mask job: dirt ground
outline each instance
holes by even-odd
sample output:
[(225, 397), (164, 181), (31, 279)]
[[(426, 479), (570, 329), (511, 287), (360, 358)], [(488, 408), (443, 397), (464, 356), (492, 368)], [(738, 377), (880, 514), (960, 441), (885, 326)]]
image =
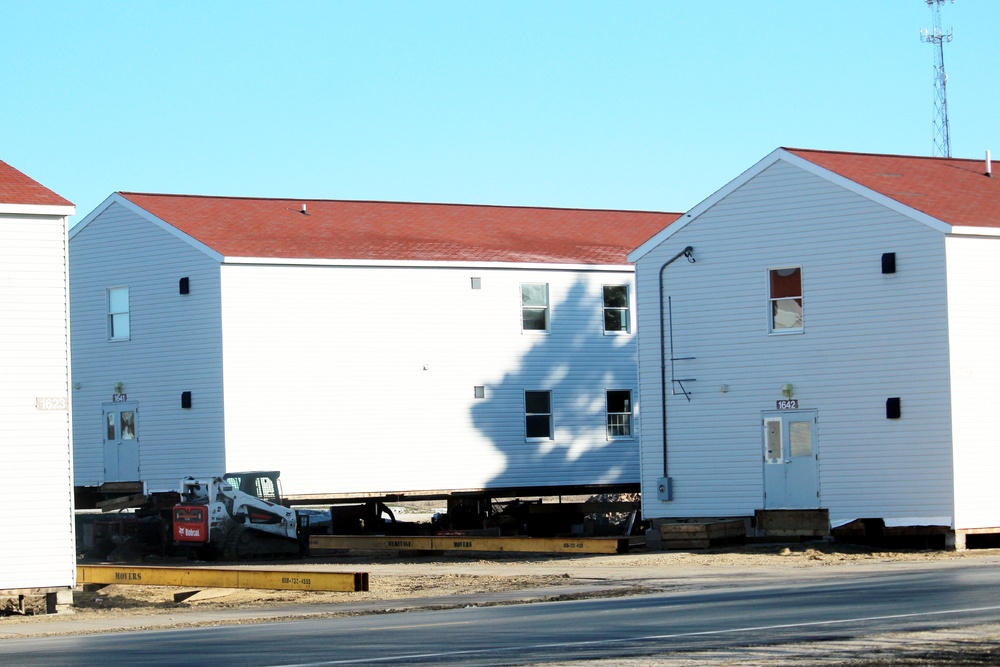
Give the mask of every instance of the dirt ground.
[[(248, 590), (208, 590), (184, 602), (174, 602), (174, 595), (184, 588), (113, 585), (94, 592), (75, 591), (73, 614), (59, 614), (63, 634), (94, 620), (121, 620), (169, 615), (170, 627), (206, 624), (205, 612), (222, 615), (231, 610), (269, 610), (278, 618), (285, 608), (290, 616), (312, 615), (304, 607), (332, 617), (359, 600), (399, 603), (408, 599), (480, 595), (487, 601), (492, 593), (521, 592), (498, 603), (608, 596), (717, 587), (754, 577), (761, 581), (778, 580), (788, 568), (804, 569), (817, 577), (866, 568), (904, 568), (909, 564), (948, 560), (974, 559), (978, 563), (1000, 565), (1000, 550), (946, 551), (882, 551), (830, 542), (786, 545), (763, 545), (698, 552), (669, 552), (638, 550), (634, 553), (608, 556), (445, 553), (413, 556), (402, 552), (353, 552), (311, 557), (303, 560), (232, 566), (244, 568), (278, 568), (293, 571), (368, 572), (370, 591), (362, 593)], [(880, 636), (846, 642), (742, 649), (737, 655), (716, 652), (667, 656), (656, 659), (592, 661), (590, 667), (650, 667), (698, 665), (934, 665), (1000, 665), (1000, 629), (999, 625), (931, 633)], [(0, 615), (0, 638), (6, 629), (48, 623), (54, 616)]]
[(417, 597), (524, 590), (600, 582), (622, 594), (645, 590), (667, 590), (683, 586), (685, 581), (722, 580), (754, 574), (762, 578), (778, 576), (783, 568), (820, 568), (833, 565), (867, 565), (948, 560), (996, 558), (1000, 563), (1000, 550), (951, 551), (881, 551), (859, 546), (823, 543), (749, 546), (700, 552), (653, 552), (641, 550), (628, 554), (602, 556), (481, 553), (445, 553), (418, 557), (404, 552), (354, 552), (332, 555), (316, 555), (300, 560), (246, 564), (214, 563), (204, 565), (249, 568), (279, 568), (291, 571), (368, 572), (370, 590), (365, 593), (248, 590), (226, 589), (218, 595), (175, 604), (172, 596), (183, 588), (113, 585), (95, 592), (74, 592), (76, 614), (116, 612), (224, 608), (302, 604), (321, 605), (356, 600), (360, 595), (369, 600), (394, 600)]

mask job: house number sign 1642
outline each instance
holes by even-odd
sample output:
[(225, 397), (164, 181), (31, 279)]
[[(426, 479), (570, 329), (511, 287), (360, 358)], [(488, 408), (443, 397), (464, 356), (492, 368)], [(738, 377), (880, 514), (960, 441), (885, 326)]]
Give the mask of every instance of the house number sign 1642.
[(777, 409), (780, 410), (791, 410), (798, 409), (798, 399), (785, 399), (776, 401)]

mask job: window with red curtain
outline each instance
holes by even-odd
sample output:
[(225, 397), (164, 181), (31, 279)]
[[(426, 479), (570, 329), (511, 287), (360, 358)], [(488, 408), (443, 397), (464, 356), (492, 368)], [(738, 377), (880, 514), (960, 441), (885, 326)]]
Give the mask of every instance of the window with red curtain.
[(769, 290), (770, 328), (771, 332), (782, 332), (801, 331), (803, 326), (802, 272), (800, 267), (786, 267), (769, 270)]

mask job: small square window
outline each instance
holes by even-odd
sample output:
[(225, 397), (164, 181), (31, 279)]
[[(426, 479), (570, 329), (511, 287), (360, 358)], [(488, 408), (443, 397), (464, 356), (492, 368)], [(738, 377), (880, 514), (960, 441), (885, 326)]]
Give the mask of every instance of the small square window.
[(551, 391), (524, 391), (525, 407), (525, 434), (527, 439), (552, 439)]
[(481, 399), (485, 398), (485, 386), (474, 386), (474, 398)]
[(481, 277), (471, 277), (471, 289), (476, 290), (481, 289)]
[(521, 285), (522, 309), (522, 329), (526, 331), (547, 331), (549, 327), (548, 283), (527, 283)]
[(629, 332), (630, 323), (628, 285), (603, 285), (603, 292), (604, 332), (611, 333)]
[(800, 267), (788, 267), (769, 270), (769, 315), (770, 331), (774, 333), (803, 331), (803, 307), (802, 274)]

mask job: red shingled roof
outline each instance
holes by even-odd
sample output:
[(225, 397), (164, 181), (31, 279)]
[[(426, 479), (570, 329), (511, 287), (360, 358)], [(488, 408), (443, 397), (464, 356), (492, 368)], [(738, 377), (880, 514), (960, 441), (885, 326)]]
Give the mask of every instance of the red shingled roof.
[(441, 204), (217, 197), (119, 192), (122, 197), (227, 257), (376, 260), (522, 262), (610, 265), (625, 264), (627, 253), (679, 217), (677, 213), (639, 212)]
[(791, 153), (947, 224), (955, 226), (1000, 227), (1000, 178), (986, 177), (986, 159), (978, 160), (833, 152), (786, 148)]
[(43, 205), (72, 206), (73, 204), (59, 195), (4, 162), (0, 160), (0, 203), (24, 205)]

